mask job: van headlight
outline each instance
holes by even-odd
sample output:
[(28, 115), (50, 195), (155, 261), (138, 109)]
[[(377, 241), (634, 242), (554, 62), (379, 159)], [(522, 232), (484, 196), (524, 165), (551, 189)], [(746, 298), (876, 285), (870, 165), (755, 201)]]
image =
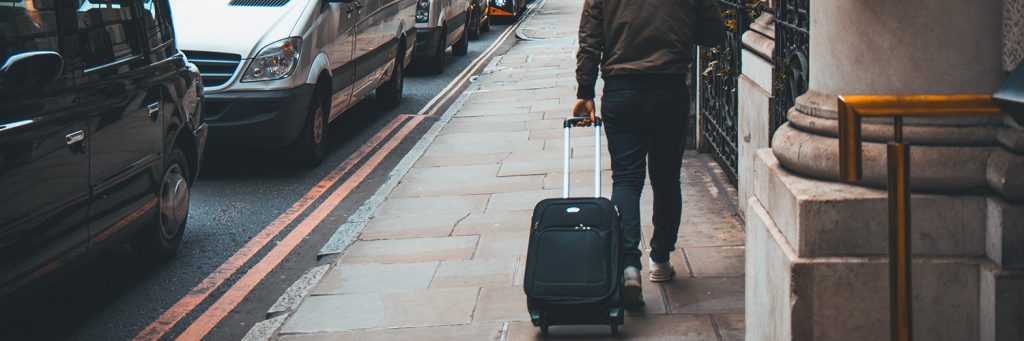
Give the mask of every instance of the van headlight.
[(241, 82), (250, 82), (283, 79), (289, 77), (295, 69), (298, 63), (301, 42), (301, 38), (297, 37), (291, 37), (270, 44), (262, 48), (250, 64), (243, 77)]
[(425, 23), (429, 22), (430, 0), (418, 0), (417, 4), (416, 19), (416, 23)]

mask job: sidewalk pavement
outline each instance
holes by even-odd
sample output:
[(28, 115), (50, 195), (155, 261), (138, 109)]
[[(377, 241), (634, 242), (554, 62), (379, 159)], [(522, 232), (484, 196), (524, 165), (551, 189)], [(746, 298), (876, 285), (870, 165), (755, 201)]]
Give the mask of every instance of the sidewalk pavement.
[[(540, 338), (539, 330), (530, 324), (522, 284), (531, 209), (542, 198), (561, 196), (562, 121), (575, 99), (574, 75), (576, 38), (582, 0), (547, 0), (535, 15), (528, 18), (520, 33), (532, 39), (522, 40), (495, 61), (438, 136), (380, 206), (369, 223), (275, 335), (281, 340), (530, 340)], [(629, 311), (617, 338), (655, 340), (742, 340), (744, 331), (744, 232), (735, 217), (735, 192), (709, 156), (687, 151), (683, 167), (684, 214), (678, 244), (680, 251), (671, 255), (678, 274), (674, 281), (659, 285), (644, 281), (645, 308)], [(593, 193), (593, 148), (592, 129), (574, 129), (572, 158), (573, 193)], [(552, 326), (552, 338), (563, 336), (579, 339), (613, 338), (607, 326)], [(651, 195), (648, 186), (643, 199), (644, 238), (650, 240)], [(603, 194), (610, 197), (611, 185), (608, 156), (604, 154)]]

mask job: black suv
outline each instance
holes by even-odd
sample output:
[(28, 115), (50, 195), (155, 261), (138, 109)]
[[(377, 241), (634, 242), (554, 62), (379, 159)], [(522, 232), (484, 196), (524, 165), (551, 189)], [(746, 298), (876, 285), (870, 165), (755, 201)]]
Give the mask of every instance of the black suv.
[(176, 49), (167, 0), (0, 0), (0, 193), (0, 297), (83, 260), (108, 247), (129, 241), (138, 254), (155, 260), (172, 256), (180, 243), (188, 215), (189, 189), (199, 170), (206, 137), (206, 125), (202, 123), (202, 88), (198, 70)]

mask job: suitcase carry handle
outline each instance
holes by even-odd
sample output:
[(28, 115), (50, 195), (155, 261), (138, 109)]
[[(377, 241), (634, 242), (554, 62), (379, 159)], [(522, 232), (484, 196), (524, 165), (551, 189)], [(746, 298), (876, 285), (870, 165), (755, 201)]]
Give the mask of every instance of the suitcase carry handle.
[(595, 132), (595, 158), (594, 197), (601, 197), (601, 130), (602, 122), (601, 118), (597, 117), (591, 123), (588, 117), (571, 117), (565, 119), (563, 123), (564, 131), (564, 140), (563, 183), (562, 198), (568, 198), (569, 194), (570, 174), (569, 170), (570, 160), (570, 131), (573, 126), (586, 126), (593, 125)]

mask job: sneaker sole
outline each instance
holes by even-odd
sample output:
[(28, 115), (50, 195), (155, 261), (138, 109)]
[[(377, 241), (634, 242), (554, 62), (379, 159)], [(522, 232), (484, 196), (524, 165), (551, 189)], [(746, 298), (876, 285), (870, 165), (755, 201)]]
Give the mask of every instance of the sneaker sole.
[(633, 285), (629, 284), (625, 285), (623, 293), (623, 304), (628, 307), (643, 306), (645, 303), (642, 296), (642, 288), (639, 283)]
[(665, 276), (654, 276), (653, 274), (649, 276), (649, 280), (652, 282), (662, 282), (671, 281), (675, 275), (674, 271)]

